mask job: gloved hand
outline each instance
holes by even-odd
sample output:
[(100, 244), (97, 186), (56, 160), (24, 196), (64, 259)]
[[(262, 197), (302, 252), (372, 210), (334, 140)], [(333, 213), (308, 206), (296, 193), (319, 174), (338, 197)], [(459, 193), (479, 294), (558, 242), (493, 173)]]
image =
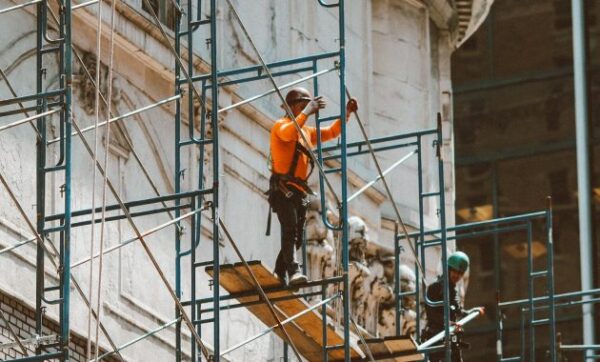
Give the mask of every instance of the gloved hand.
[(480, 315), (484, 315), (485, 313), (485, 308), (483, 307), (474, 307), (474, 308), (467, 310), (466, 313), (469, 314), (475, 311), (478, 311)]
[(346, 114), (349, 115), (352, 113), (356, 112), (358, 109), (358, 102), (356, 98), (352, 98), (347, 102), (346, 109)]
[(313, 99), (313, 100), (309, 101), (302, 112), (304, 115), (309, 116), (315, 113), (320, 109), (321, 109), (325, 108), (326, 104), (325, 100), (322, 96), (318, 96)]

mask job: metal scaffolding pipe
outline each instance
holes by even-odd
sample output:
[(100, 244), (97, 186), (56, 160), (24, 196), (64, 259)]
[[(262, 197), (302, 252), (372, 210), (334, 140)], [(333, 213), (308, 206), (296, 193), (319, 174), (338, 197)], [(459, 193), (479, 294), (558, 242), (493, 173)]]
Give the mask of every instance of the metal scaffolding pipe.
[(558, 347), (562, 350), (582, 350), (586, 351), (595, 350), (600, 350), (600, 345), (561, 345)]
[(42, 1), (40, 0), (33, 0), (33, 1), (26, 3), (13, 6), (8, 8), (2, 9), (0, 11), (0, 15), (5, 13), (32, 5), (33, 5)]
[(28, 117), (12, 123), (2, 126), (0, 126), (0, 132), (4, 131), (11, 128), (18, 126), (22, 124), (30, 122), (30, 121), (38, 119), (61, 111), (60, 107), (59, 109), (56, 109), (48, 111)]
[[(441, 341), (445, 336), (445, 331), (441, 331), (430, 339), (418, 346), (417, 351), (422, 351), (430, 347), (436, 343)], [(470, 312), (467, 316), (455, 323), (462, 326), (465, 325), (480, 315), (481, 315), (481, 311), (478, 309)], [(452, 325), (450, 328), (450, 334), (454, 333), (455, 329), (456, 329), (456, 325)]]
[[(176, 95), (171, 97), (170, 97), (160, 101), (146, 106), (127, 113), (120, 116), (113, 117), (107, 121), (98, 123), (97, 127), (99, 127), (121, 120), (154, 108), (158, 107), (176, 100), (181, 98), (181, 95)], [(88, 127), (81, 129), (81, 133), (84, 133), (93, 130), (96, 126), (93, 125)], [(48, 141), (48, 145), (59, 141), (61, 138), (56, 138)], [(72, 136), (76, 136), (79, 134), (73, 131)]]
[(22, 339), (15, 342), (1, 343), (0, 346), (0, 351), (22, 345), (39, 345), (42, 343), (54, 342), (58, 340), (58, 336), (54, 335), (50, 335), (48, 336), (34, 336), (30, 338)]
[(28, 243), (32, 242), (36, 240), (36, 238), (32, 238), (32, 239), (25, 240), (13, 245), (0, 250), (0, 255), (1, 255), (9, 251), (17, 248)]
[[(572, 0), (572, 24), (574, 83), (575, 105), (576, 141), (577, 162), (578, 196), (580, 255), (581, 289), (585, 291), (593, 288), (593, 276), (594, 272), (592, 232), (591, 192), (589, 171), (590, 167), (589, 159), (588, 110), (586, 72), (585, 6), (583, 0)], [(583, 344), (590, 345), (594, 343), (595, 337), (593, 307), (586, 303), (582, 308), (583, 314)]]
[(417, 152), (417, 148), (411, 152), (403, 157), (380, 174), (373, 180), (366, 184), (359, 190), (349, 197), (347, 201), (348, 203), (350, 202), (376, 183), (376, 182), (384, 177), (395, 168), (404, 162)]
[(86, 2), (78, 4), (72, 7), (72, 10), (74, 10), (85, 7), (95, 4), (99, 2), (99, 0), (91, 0)]
[(122, 350), (136, 343), (165, 329), (174, 324), (180, 320), (180, 318), (178, 318), (161, 326), (160, 326), (153, 330), (148, 332), (147, 333), (136, 338), (118, 347), (116, 350), (105, 353), (99, 356), (92, 361), (98, 361)]
[[(197, 209), (193, 211), (171, 220), (158, 226), (143, 232), (142, 232), (140, 236), (137, 236), (124, 241), (121, 243), (112, 247), (105, 249), (102, 254), (104, 255), (121, 248), (135, 241), (140, 239), (140, 237), (145, 237), (165, 228), (199, 212), (206, 209), (204, 206), (203, 208)], [(79, 261), (71, 265), (71, 268), (74, 268), (90, 261), (91, 260), (99, 257), (101, 253), (98, 253), (92, 257), (94, 258), (87, 258)]]
[[(268, 328), (256, 335), (244, 341), (237, 344), (226, 350), (221, 353), (220, 357), (224, 356), (224, 355), (234, 351), (247, 344), (269, 333), (279, 327), (278, 323)], [(281, 320), (281, 325), (284, 325), (295, 320), (295, 319), (312, 311), (340, 296), (341, 295), (337, 294), (320, 302), (282, 321)]]
[[(266, 96), (277, 92), (277, 89), (273, 88), (268, 91), (239, 102), (223, 108), (218, 111), (218, 113), (226, 112), (227, 111), (238, 107), (245, 104), (249, 103)], [(279, 90), (285, 89), (295, 85), (319, 76), (333, 71), (339, 69), (336, 67), (327, 69), (304, 77), (286, 84), (279, 86)]]

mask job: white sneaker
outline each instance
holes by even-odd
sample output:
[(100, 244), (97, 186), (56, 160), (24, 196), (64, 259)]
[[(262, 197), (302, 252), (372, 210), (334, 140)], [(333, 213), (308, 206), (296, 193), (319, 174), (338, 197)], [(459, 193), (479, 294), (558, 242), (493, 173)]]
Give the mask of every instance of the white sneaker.
[(299, 272), (295, 272), (294, 274), (289, 277), (289, 284), (292, 285), (297, 285), (306, 283), (308, 280), (308, 278), (306, 276)]

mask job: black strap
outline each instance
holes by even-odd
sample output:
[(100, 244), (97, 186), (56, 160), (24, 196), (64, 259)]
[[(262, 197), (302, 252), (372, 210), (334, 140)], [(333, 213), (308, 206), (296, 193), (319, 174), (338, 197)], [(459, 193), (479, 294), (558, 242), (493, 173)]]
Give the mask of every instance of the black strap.
[(271, 226), (272, 212), (272, 208), (273, 207), (269, 206), (268, 211), (268, 218), (267, 223), (266, 236), (270, 236)]
[(295, 147), (294, 155), (288, 171), (285, 175), (291, 178), (295, 178), (295, 175), (300, 155), (303, 154), (307, 156), (310, 162), (310, 170), (306, 178), (307, 181), (314, 169), (314, 161), (309, 152), (299, 141), (297, 141)]

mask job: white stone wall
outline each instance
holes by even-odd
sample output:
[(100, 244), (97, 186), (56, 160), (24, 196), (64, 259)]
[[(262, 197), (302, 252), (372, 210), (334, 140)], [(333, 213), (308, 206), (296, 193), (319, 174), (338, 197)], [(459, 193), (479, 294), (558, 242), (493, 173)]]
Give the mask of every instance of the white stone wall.
[[(346, 1), (347, 82), (350, 92), (360, 100), (360, 115), (372, 138), (435, 127), (436, 112), (443, 112), (445, 130), (446, 210), (448, 224), (453, 223), (452, 128), (450, 73), (451, 31), (432, 21), (427, 8), (413, 1), (397, 0)], [(259, 259), (273, 267), (279, 244), (279, 226), (274, 219), (271, 237), (264, 236), (268, 205), (262, 193), (267, 187), (268, 130), (272, 120), (282, 116), (279, 99), (274, 94), (249, 106), (224, 113), (220, 133), (220, 213), (247, 259)], [(104, 263), (102, 298), (102, 320), (118, 346), (174, 318), (174, 305), (141, 247), (134, 243), (106, 256)], [(141, 12), (141, 2), (119, 3), (115, 52), (115, 75), (120, 93), (113, 103), (113, 110), (119, 115), (173, 95), (173, 59), (158, 32)], [(337, 50), (337, 10), (323, 9), (314, 1), (259, 0), (234, 2), (266, 62)], [(128, 119), (110, 130), (130, 139), (161, 193), (171, 193), (174, 188), (174, 125), (172, 104)], [(27, 10), (1, 15), (0, 65), (20, 96), (35, 92), (35, 16)], [(0, 133), (0, 167), (30, 218), (35, 221), (35, 135), (30, 126), (25, 125)], [(30, 244), (0, 256), (1, 290), (33, 304), (35, 292), (35, 244)], [(125, 201), (155, 196), (126, 145), (118, 141), (109, 159), (109, 176)], [(222, 0), (218, 12), (220, 68), (228, 68), (258, 64), (257, 58)], [(382, 201), (384, 189), (379, 184), (376, 191), (364, 194), (350, 205), (350, 214), (362, 217), (370, 228), (370, 239), (391, 247), (394, 235), (384, 219), (395, 218), (390, 205)], [(413, 158), (390, 174), (389, 181), (405, 221), (414, 226), (418, 223), (416, 163)], [(79, 140), (73, 139), (73, 210), (91, 207), (93, 164)], [(263, 327), (246, 310), (238, 309), (221, 313), (221, 346), (230, 346), (259, 332)], [(173, 327), (126, 349), (122, 354), (132, 360), (173, 360), (174, 331)], [(32, 235), (2, 188), (0, 200), (0, 249)], [(174, 231), (171, 227), (145, 238), (173, 286), (175, 278)], [(95, 7), (89, 7), (74, 13), (74, 45), (79, 52), (95, 52)], [(281, 340), (268, 335), (231, 355), (231, 360), (278, 360), (281, 355)], [(226, 88), (219, 99), (220, 107), (271, 88), (267, 80)], [(350, 194), (377, 175), (373, 163), (367, 154), (351, 160), (352, 178)], [(339, 88), (335, 72), (319, 79), (319, 90), (330, 102), (323, 115), (334, 115), (339, 108)], [(85, 110), (85, 98), (80, 93), (84, 77), (75, 77), (73, 107), (75, 120), (82, 128), (93, 124), (94, 117)], [(90, 255), (91, 227), (74, 229), (72, 260), (77, 261)], [(74, 330), (85, 337), (88, 313), (81, 299), (73, 289), (71, 324)], [(126, 220), (107, 223), (106, 248), (135, 235)], [(425, 191), (435, 191), (437, 172), (434, 148), (425, 147)], [(61, 178), (48, 181), (47, 213), (59, 212), (63, 206), (60, 192)], [(187, 169), (183, 185), (187, 189), (196, 183), (196, 154), (184, 153), (182, 162)], [(169, 220), (166, 214), (134, 219), (139, 230), (146, 230)], [(378, 154), (383, 169), (407, 153), (407, 148)], [(203, 260), (211, 258), (210, 226), (206, 226), (199, 250)], [(426, 226), (438, 227), (437, 208), (432, 201), (426, 205)], [(203, 271), (198, 271), (198, 296), (210, 296), (209, 279)], [(74, 275), (88, 293), (88, 263), (73, 269)], [(55, 61), (47, 55), (46, 86), (56, 85)], [(194, 46), (199, 57), (209, 56), (202, 30), (198, 32)], [(189, 258), (182, 269), (183, 295), (190, 297)], [(223, 242), (221, 262), (238, 262), (228, 243)], [(104, 24), (102, 63), (108, 64), (108, 23)], [(349, 140), (362, 140), (358, 126), (351, 120), (348, 125)], [(438, 253), (430, 254), (427, 267), (432, 276), (436, 273)], [(212, 326), (203, 327), (203, 338), (213, 344)], [(96, 206), (101, 202), (101, 176), (97, 173)], [(0, 99), (10, 98), (6, 84), (0, 81)], [(104, 159), (103, 137), (98, 136), (99, 161)], [(288, 76), (277, 79), (280, 85), (300, 76)], [(9, 0), (0, 0), (0, 9), (16, 4)], [(48, 281), (57, 273), (47, 263)], [(20, 116), (3, 117), (2, 124), (17, 120)], [(57, 310), (49, 307), (48, 318), (57, 318)], [(49, 150), (49, 160), (57, 158), (55, 146)], [(318, 64), (321, 70), (332, 65), (329, 60)], [(103, 9), (103, 18), (108, 21), (109, 7)], [(206, 71), (198, 60), (198, 73)], [(93, 143), (91, 132), (85, 137)], [(95, 248), (100, 236), (97, 229)], [(110, 195), (107, 203), (115, 203)], [(409, 254), (401, 255), (409, 261)]]

